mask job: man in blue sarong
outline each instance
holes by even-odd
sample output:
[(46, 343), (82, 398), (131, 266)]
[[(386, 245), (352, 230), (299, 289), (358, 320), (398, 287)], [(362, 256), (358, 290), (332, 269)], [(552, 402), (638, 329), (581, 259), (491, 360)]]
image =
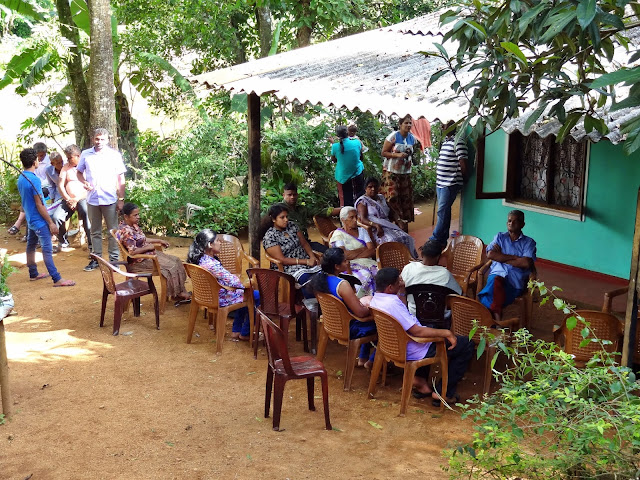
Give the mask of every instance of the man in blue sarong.
[(513, 210), (508, 214), (507, 227), (508, 231), (499, 233), (487, 247), (487, 256), (492, 262), (486, 285), (478, 295), (479, 301), (489, 309), (496, 320), (501, 320), (503, 308), (511, 303), (525, 291), (530, 273), (535, 271), (534, 263), (536, 259), (536, 243), (533, 239), (522, 234), (522, 229), (525, 224), (523, 211)]

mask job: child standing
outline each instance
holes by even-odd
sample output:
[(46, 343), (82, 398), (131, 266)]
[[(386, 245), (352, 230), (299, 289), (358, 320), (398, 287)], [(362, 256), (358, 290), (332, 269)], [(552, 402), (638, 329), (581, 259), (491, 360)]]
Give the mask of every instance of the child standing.
[[(62, 279), (53, 262), (51, 235), (58, 233), (58, 228), (53, 222), (47, 212), (42, 191), (41, 181), (35, 173), (39, 163), (36, 152), (33, 148), (24, 149), (19, 155), (24, 169), (18, 180), (18, 188), (22, 201), (22, 206), (25, 212), (29, 229), (26, 249), (27, 263), (31, 282), (51, 276), (55, 287), (74, 286), (76, 282)], [(43, 259), (48, 273), (38, 273), (35, 257), (35, 250), (39, 239), (42, 249)]]

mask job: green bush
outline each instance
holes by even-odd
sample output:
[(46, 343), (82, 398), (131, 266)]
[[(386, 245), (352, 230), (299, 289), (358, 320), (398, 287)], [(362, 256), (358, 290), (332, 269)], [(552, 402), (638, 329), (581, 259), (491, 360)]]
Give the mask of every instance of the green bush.
[[(613, 356), (601, 348), (584, 368), (577, 368), (571, 355), (566, 354), (553, 343), (533, 339), (530, 333), (523, 329), (514, 333), (513, 344), (497, 343), (499, 353), (508, 356), (508, 369), (503, 373), (494, 373), (503, 385), (496, 393), (483, 399), (476, 397), (464, 406), (463, 418), (472, 418), (476, 425), (472, 442), (448, 451), (450, 478), (487, 479), (503, 480), (521, 478), (532, 480), (563, 479), (637, 479), (640, 471), (640, 401), (638, 394), (640, 387), (631, 369), (617, 365)], [(595, 339), (586, 321), (575, 315), (567, 320), (567, 328), (580, 328), (584, 346), (594, 341), (602, 345), (607, 342)], [(565, 313), (575, 312), (571, 306), (559, 299), (539, 281), (534, 286), (540, 290), (543, 304), (552, 297), (554, 305)], [(478, 347), (478, 357), (482, 354), (487, 342), (497, 340), (488, 334)]]
[(17, 182), (19, 174), (22, 168), (18, 155), (17, 148), (13, 145), (0, 143), (0, 158), (10, 163), (12, 166), (0, 161), (0, 223), (6, 224), (15, 222), (18, 213), (11, 209), (11, 205), (22, 202), (17, 188)]

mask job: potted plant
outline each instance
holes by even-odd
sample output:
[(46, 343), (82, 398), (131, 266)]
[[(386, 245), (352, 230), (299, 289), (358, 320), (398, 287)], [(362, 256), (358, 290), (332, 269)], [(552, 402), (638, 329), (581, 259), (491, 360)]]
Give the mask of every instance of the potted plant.
[(7, 316), (14, 306), (14, 301), (7, 284), (7, 279), (16, 269), (9, 263), (8, 256), (5, 252), (4, 257), (0, 257), (0, 320)]

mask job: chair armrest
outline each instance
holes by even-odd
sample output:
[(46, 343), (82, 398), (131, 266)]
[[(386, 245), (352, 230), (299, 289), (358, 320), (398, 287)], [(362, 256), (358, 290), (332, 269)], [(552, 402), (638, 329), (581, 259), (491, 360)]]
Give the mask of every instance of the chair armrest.
[(515, 325), (519, 324), (520, 320), (519, 317), (512, 317), (514, 318), (505, 319), (498, 321), (494, 319), (495, 323), (500, 327), (506, 328), (510, 328)]
[(135, 273), (131, 273), (123, 271), (119, 269), (115, 269), (117, 273), (128, 278), (149, 278), (153, 277), (151, 272)]
[(487, 265), (487, 262), (482, 262), (474, 266), (469, 270), (469, 274), (470, 274), (478, 270)]
[(260, 262), (256, 259), (250, 255), (246, 253), (243, 253), (244, 257), (252, 268), (256, 268), (259, 267)]
[(607, 292), (605, 292), (604, 296), (604, 300), (603, 304), (602, 311), (606, 313), (610, 313), (613, 299), (618, 296), (628, 293), (628, 287), (624, 287)]
[(135, 259), (150, 259), (157, 258), (155, 255), (147, 254), (128, 254), (128, 257)]
[(407, 334), (408, 337), (415, 342), (420, 343), (426, 343), (443, 342), (444, 344), (445, 339), (442, 337), (415, 337), (411, 335)]
[(321, 261), (323, 256), (323, 254), (322, 253), (318, 251), (312, 250), (314, 254), (315, 255), (317, 260)]
[(114, 266), (119, 265), (123, 265), (125, 266), (129, 264), (125, 261), (110, 261), (109, 263)]
[(279, 271), (284, 272), (284, 266), (282, 262), (276, 259), (270, 255), (265, 251), (265, 258), (271, 263), (275, 264), (277, 267)]
[(374, 320), (373, 316), (371, 315), (369, 315), (365, 317), (359, 317), (355, 315), (352, 314), (352, 318), (358, 321), (363, 322), (370, 322)]
[(369, 235), (371, 239), (375, 246), (375, 238), (373, 234), (373, 228), (371, 225), (367, 225), (358, 220), (356, 225), (365, 229)]

